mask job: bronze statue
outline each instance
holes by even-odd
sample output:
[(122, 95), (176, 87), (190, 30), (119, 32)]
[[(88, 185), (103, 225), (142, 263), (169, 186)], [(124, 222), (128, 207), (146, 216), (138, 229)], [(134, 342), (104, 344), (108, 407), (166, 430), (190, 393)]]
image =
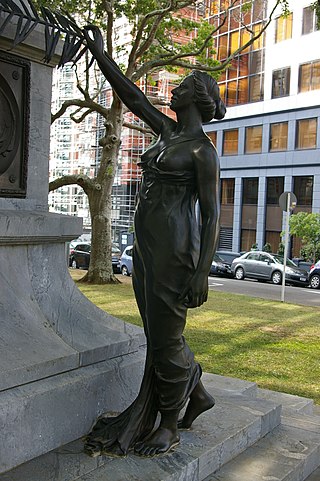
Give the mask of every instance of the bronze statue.
[[(87, 44), (102, 72), (124, 104), (137, 116), (150, 126), (159, 138), (141, 157), (142, 182), (135, 214), (135, 229), (133, 285), (147, 340), (147, 354), (144, 375), (139, 393), (134, 403), (116, 418), (101, 416), (85, 440), (85, 452), (93, 457), (102, 454), (125, 455), (132, 447), (137, 455), (150, 456), (165, 453), (179, 443), (179, 428), (189, 428), (197, 416), (214, 405), (214, 400), (201, 383), (201, 368), (186, 343), (183, 334), (186, 321), (187, 308), (199, 307), (208, 299), (208, 275), (217, 241), (219, 216), (219, 162), (216, 150), (202, 128), (202, 123), (213, 118), (222, 119), (225, 114), (225, 107), (219, 96), (219, 89), (215, 80), (207, 74), (196, 70), (184, 79), (180, 85), (172, 90), (171, 109), (176, 113), (177, 121), (172, 120), (152, 105), (139, 88), (123, 75), (112, 59), (104, 52), (102, 35), (97, 27), (89, 26), (84, 29)], [(200, 231), (195, 209), (197, 199), (200, 207), (201, 225)], [(182, 419), (178, 421), (179, 413), (189, 399), (186, 411)], [(155, 428), (156, 417), (159, 412), (161, 417), (159, 426)]]

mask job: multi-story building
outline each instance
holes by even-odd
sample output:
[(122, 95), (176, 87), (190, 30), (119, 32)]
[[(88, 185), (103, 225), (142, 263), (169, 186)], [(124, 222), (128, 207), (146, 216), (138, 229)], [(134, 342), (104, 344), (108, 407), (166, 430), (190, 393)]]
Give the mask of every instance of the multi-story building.
[[(227, 105), (227, 116), (221, 121), (215, 121), (205, 125), (205, 129), (217, 147), (221, 165), (221, 212), (220, 247), (236, 251), (249, 250), (256, 242), (261, 249), (266, 243), (270, 243), (273, 251), (277, 251), (281, 232), (284, 228), (284, 215), (279, 205), (279, 195), (285, 191), (294, 192), (297, 198), (297, 206), (294, 211), (320, 212), (320, 33), (317, 29), (315, 12), (311, 6), (311, 0), (289, 0), (290, 15), (283, 17), (280, 9), (264, 35), (232, 62), (219, 81), (221, 94)], [(218, 59), (222, 60), (246, 40), (248, 33), (240, 23), (240, 9), (245, 0), (239, 0), (228, 23), (215, 39)], [(266, 19), (273, 3), (256, 0), (252, 11), (246, 13), (246, 20), (253, 30), (258, 29), (260, 22)], [(208, 22), (215, 23), (223, 9), (224, 1), (217, 0), (213, 11), (207, 10)], [(300, 244), (295, 238), (292, 247), (292, 255), (299, 256)]]

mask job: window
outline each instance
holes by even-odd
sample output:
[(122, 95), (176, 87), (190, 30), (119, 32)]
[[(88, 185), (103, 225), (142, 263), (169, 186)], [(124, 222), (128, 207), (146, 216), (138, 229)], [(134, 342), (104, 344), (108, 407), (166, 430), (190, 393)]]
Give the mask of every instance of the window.
[(307, 63), (299, 65), (299, 93), (312, 90), (320, 89), (320, 59), (312, 62)]
[(231, 129), (233, 130), (228, 130), (224, 131), (223, 140), (223, 155), (237, 155), (238, 153), (238, 129)]
[(286, 96), (288, 96), (290, 91), (290, 75), (291, 71), (290, 67), (286, 67), (288, 68), (284, 68), (277, 70), (273, 71), (272, 80), (272, 98), (276, 98)]
[(256, 239), (256, 230), (254, 229), (242, 229), (241, 232), (241, 239), (240, 250), (243, 251), (249, 251), (251, 248), (254, 243), (255, 245)]
[(302, 35), (308, 34), (318, 30), (317, 23), (317, 18), (315, 10), (312, 6), (308, 6), (308, 7), (303, 8), (303, 14), (302, 31)]
[(288, 135), (288, 124), (287, 122), (283, 122), (281, 123), (275, 123), (270, 125), (270, 143), (269, 150), (272, 151), (283, 151), (287, 149)]
[(287, 39), (290, 39), (292, 36), (292, 26), (293, 14), (291, 13), (287, 15), (283, 15), (277, 18), (276, 19), (275, 39), (275, 43), (277, 43)]
[(248, 260), (255, 261), (259, 261), (260, 257), (260, 254), (255, 252), (253, 252), (248, 255), (247, 255), (246, 259)]
[(283, 193), (284, 189), (284, 178), (282, 177), (271, 177), (267, 178), (267, 202), (266, 200), (267, 205), (277, 205), (278, 207), (279, 202), (279, 198), (282, 193)]
[(293, 190), (297, 198), (297, 205), (312, 205), (313, 189), (313, 176), (295, 176), (294, 179), (294, 185)]
[(317, 126), (317, 118), (308, 119), (297, 120), (296, 147), (298, 149), (303, 149), (316, 148)]
[(214, 145), (216, 146), (217, 136), (217, 132), (206, 132), (206, 133), (211, 140)]
[(264, 84), (264, 75), (262, 74), (257, 74), (259, 75), (254, 75), (249, 77), (249, 101), (252, 102), (263, 100), (264, 94), (263, 88)]
[(257, 205), (258, 201), (258, 178), (244, 178), (243, 181), (243, 204)]
[(260, 257), (259, 261), (260, 260), (262, 262), (268, 263), (272, 263), (273, 261), (271, 257), (266, 254), (261, 254)]
[(245, 149), (245, 153), (258, 153), (262, 151), (262, 126), (256, 126), (252, 127), (247, 127), (246, 130)]
[(237, 81), (231, 81), (227, 83), (226, 98), (226, 102), (228, 106), (233, 105), (235, 105), (237, 102)]
[(221, 179), (221, 204), (223, 205), (234, 204), (234, 197), (235, 179), (231, 178), (232, 179)]

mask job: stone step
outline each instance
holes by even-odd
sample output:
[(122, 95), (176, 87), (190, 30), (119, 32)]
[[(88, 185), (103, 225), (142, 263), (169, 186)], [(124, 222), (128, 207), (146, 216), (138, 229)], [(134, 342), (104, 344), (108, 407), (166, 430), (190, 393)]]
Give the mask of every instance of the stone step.
[(306, 481), (320, 481), (320, 468), (317, 468), (307, 479), (306, 477)]
[(213, 409), (202, 414), (194, 423), (192, 430), (186, 431), (181, 431), (181, 442), (173, 452), (161, 457), (149, 458), (143, 458), (130, 454), (125, 458), (113, 458), (106, 456), (91, 458), (82, 453), (83, 446), (80, 440), (71, 443), (32, 460), (0, 476), (0, 481), (145, 481), (202, 481), (229, 461), (254, 444), (279, 425), (280, 421), (281, 407), (273, 402), (265, 399), (256, 399), (251, 396), (223, 393), (222, 389), (216, 396), (216, 405)]
[(282, 405), (282, 413), (292, 413), (296, 412), (300, 413), (313, 414), (316, 408), (312, 399), (289, 394), (285, 393), (268, 390), (264, 389), (257, 389), (256, 394), (258, 398), (271, 400)]
[(296, 413), (292, 415), (284, 415), (280, 426), (260, 440), (254, 445), (228, 463), (215, 473), (207, 477), (205, 481), (320, 481), (320, 417)]

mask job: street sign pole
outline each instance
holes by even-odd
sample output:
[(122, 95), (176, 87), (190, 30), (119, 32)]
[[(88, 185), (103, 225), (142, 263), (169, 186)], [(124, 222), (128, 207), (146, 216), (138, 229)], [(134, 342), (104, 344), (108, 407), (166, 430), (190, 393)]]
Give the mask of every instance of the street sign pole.
[(282, 278), (281, 301), (282, 302), (284, 302), (285, 292), (285, 275), (287, 259), (288, 252), (289, 236), (289, 219), (290, 215), (291, 199), (291, 192), (287, 192), (287, 202), (286, 217), (285, 232), (285, 236), (284, 257), (284, 264), (283, 262), (284, 268)]

